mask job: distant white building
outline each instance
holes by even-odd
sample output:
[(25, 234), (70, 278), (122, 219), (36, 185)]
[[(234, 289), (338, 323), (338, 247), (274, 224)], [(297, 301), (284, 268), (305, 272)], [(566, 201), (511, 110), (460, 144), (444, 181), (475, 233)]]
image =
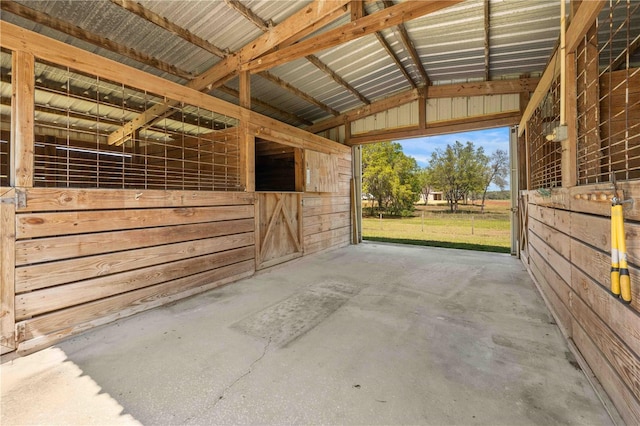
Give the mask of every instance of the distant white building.
[[(431, 191), (428, 196), (427, 200), (427, 204), (433, 202), (440, 202), (444, 200), (442, 191)], [(424, 194), (420, 194), (420, 198), (418, 202), (418, 203), (425, 204)]]

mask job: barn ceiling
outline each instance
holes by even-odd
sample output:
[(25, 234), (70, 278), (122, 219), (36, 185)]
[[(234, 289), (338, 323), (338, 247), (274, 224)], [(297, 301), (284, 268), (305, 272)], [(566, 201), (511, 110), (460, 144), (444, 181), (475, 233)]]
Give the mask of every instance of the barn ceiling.
[[(389, 0), (335, 1), (341, 7), (327, 8), (326, 18), (306, 29), (294, 28), (296, 19), (312, 7), (329, 2), (304, 0), (288, 1), (253, 0), (41, 0), (1, 0), (2, 20), (176, 82), (190, 85), (230, 102), (238, 103), (238, 69), (250, 70), (252, 109), (292, 125), (304, 127), (398, 93), (429, 85), (535, 77), (542, 73), (559, 39), (560, 2), (548, 0), (475, 0), (430, 2)], [(290, 34), (276, 49), (245, 60), (243, 56), (265, 34), (275, 37)], [(216, 72), (234, 57), (238, 64), (220, 77)], [(402, 17), (398, 25), (386, 25), (392, 15)], [(339, 34), (329, 43), (330, 34)], [(211, 81), (204, 81), (211, 75), (217, 76)]]

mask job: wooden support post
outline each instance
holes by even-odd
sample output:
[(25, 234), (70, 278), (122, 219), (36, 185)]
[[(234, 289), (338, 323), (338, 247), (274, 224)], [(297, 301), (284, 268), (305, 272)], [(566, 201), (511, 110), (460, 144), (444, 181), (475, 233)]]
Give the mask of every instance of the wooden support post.
[(305, 171), (304, 150), (301, 148), (294, 148), (294, 158), (295, 180), (295, 192), (304, 192), (305, 188)]
[(351, 144), (350, 143), (351, 137), (351, 121), (347, 120), (344, 121), (345, 131), (344, 144), (347, 145)]
[(575, 53), (571, 53), (567, 55), (566, 64), (566, 97), (565, 106), (566, 110), (567, 130), (568, 137), (562, 143), (562, 155), (561, 159), (562, 169), (562, 187), (574, 187), (577, 183), (577, 136), (578, 138), (576, 115), (577, 117), (577, 82), (576, 84), (577, 75), (575, 59)]
[(0, 353), (5, 353), (16, 349), (15, 323), (15, 231), (16, 227), (15, 220), (15, 189), (11, 189), (7, 193), (0, 195), (0, 231), (0, 344)]
[[(529, 157), (528, 134), (523, 135), (521, 130), (519, 130), (521, 151), (519, 154), (519, 165), (521, 172), (521, 176), (523, 173), (523, 178), (520, 183), (522, 187), (519, 189), (530, 189), (530, 172), (529, 163), (530, 165)], [(530, 100), (530, 92), (521, 92), (519, 101), (520, 105), (520, 112), (523, 114)]]
[(419, 124), (420, 129), (426, 129), (427, 124), (426, 109), (426, 87), (421, 90), (418, 99)]
[(241, 183), (247, 192), (251, 192), (255, 191), (255, 138), (250, 129), (251, 90), (250, 87), (250, 72), (244, 71), (239, 74), (239, 103), (242, 108), (241, 113), (240, 158)]
[(9, 174), (10, 186), (32, 188), (34, 180), (34, 88), (35, 84), (34, 71), (35, 60), (32, 54), (20, 51), (14, 51), (12, 57), (12, 111), (10, 148), (11, 158), (10, 156)]

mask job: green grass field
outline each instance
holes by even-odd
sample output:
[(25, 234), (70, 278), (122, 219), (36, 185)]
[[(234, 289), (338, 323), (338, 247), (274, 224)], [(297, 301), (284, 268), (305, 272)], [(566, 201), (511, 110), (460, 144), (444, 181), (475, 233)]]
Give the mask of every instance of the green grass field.
[[(460, 205), (458, 213), (449, 213), (447, 205), (439, 205), (417, 206), (414, 217), (406, 218), (394, 218), (364, 217), (362, 227), (364, 240), (369, 240), (466, 249), (510, 253), (510, 200), (491, 200), (486, 203), (484, 214), (480, 213), (480, 205)], [(369, 214), (369, 209), (363, 205), (363, 214)]]

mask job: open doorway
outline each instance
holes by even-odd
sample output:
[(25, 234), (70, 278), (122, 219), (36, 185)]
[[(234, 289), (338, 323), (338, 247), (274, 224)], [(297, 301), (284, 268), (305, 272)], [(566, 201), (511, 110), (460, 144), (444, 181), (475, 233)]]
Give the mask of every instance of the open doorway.
[[(361, 146), (363, 174), (362, 199), (363, 206), (362, 234), (365, 239), (509, 253), (516, 254), (513, 249), (518, 247), (517, 238), (517, 224), (511, 225), (517, 217), (512, 201), (512, 190), (517, 195), (517, 190), (512, 183), (512, 176), (517, 177), (517, 162), (511, 160), (511, 128), (504, 127), (477, 131), (426, 137), (388, 142), (385, 149), (374, 148), (374, 144)], [(395, 202), (392, 197), (414, 191), (413, 209), (404, 209), (400, 214), (389, 207)], [(443, 174), (455, 181), (454, 188), (447, 186), (448, 179), (441, 179)], [(471, 172), (473, 166), (481, 175), (475, 182)], [(390, 192), (386, 195), (379, 188), (387, 188)], [(450, 164), (441, 160), (449, 155)], [(386, 153), (392, 152), (384, 165)], [(380, 182), (389, 175), (389, 182)], [(415, 173), (415, 179), (406, 177)], [(464, 156), (469, 157), (459, 162)]]

